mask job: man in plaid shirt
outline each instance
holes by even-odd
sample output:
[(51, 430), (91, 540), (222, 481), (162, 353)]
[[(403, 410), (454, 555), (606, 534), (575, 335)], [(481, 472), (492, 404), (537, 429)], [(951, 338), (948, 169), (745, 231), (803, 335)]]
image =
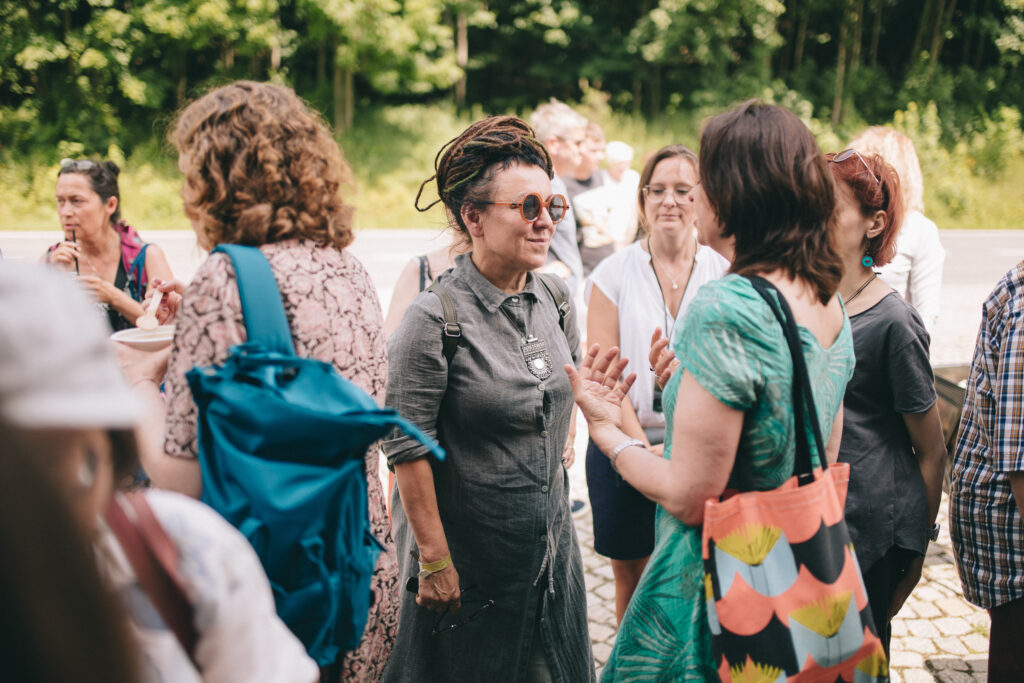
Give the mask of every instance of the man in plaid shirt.
[(951, 535), (966, 599), (990, 611), (991, 621), (988, 681), (1024, 680), (1024, 484), (1024, 261), (1005, 275), (983, 305), (983, 317), (972, 364), (955, 451), (950, 488)]

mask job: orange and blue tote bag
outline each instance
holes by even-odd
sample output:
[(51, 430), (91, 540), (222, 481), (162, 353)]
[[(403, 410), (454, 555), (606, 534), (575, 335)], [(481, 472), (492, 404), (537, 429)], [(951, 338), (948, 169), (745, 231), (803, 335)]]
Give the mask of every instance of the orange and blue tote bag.
[[(776, 490), (739, 493), (722, 500), (708, 500), (705, 509), (702, 552), (705, 570), (705, 588), (713, 652), (723, 682), (873, 683), (888, 680), (888, 667), (883, 647), (876, 633), (863, 580), (843, 515), (850, 468), (844, 462), (824, 468), (813, 467), (806, 425), (810, 426), (818, 453), (824, 462), (823, 442), (795, 320), (784, 298), (768, 281), (753, 276), (749, 279), (783, 325), (794, 364), (793, 400), (796, 425), (796, 453), (793, 476)], [(777, 303), (769, 292), (775, 290)]]

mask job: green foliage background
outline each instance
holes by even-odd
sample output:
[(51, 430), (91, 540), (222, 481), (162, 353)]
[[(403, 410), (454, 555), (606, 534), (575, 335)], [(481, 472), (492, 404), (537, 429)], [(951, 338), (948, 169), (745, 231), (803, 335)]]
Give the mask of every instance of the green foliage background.
[(162, 137), (176, 110), (211, 86), (242, 77), (290, 84), (331, 122), (356, 175), (356, 186), (347, 189), (362, 227), (441, 226), (440, 210), (419, 214), (411, 206), (420, 183), (430, 175), (435, 151), (470, 121), (488, 113), (524, 114), (551, 95), (570, 102), (605, 127), (609, 139), (622, 139), (637, 148), (637, 166), (644, 153), (670, 141), (695, 144), (702, 119), (744, 98), (761, 97), (793, 109), (810, 125), (824, 150), (837, 150), (867, 124), (891, 124), (914, 138), (925, 174), (927, 212), (942, 227), (1022, 227), (1024, 162), (1020, 112), (1024, 106), (1020, 64), (1024, 49), (1024, 0), (641, 0), (619, 3), (565, 0), (0, 0), (0, 199), (4, 205), (0, 229), (55, 227), (52, 198), (57, 159), (100, 155), (121, 162), (124, 214), (142, 229), (188, 227), (180, 209), (178, 172)]

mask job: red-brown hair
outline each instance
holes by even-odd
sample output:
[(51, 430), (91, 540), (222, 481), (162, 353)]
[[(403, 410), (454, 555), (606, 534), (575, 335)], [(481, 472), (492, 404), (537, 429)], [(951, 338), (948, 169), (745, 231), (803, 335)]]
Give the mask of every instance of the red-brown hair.
[(899, 177), (894, 168), (878, 155), (862, 155), (857, 154), (839, 162), (833, 162), (834, 153), (826, 155), (832, 173), (841, 190), (845, 190), (859, 204), (862, 216), (871, 217), (876, 211), (884, 211), (886, 215), (883, 231), (869, 240), (865, 253), (873, 259), (875, 265), (883, 266), (891, 262), (895, 254), (895, 243), (903, 220), (904, 208)]

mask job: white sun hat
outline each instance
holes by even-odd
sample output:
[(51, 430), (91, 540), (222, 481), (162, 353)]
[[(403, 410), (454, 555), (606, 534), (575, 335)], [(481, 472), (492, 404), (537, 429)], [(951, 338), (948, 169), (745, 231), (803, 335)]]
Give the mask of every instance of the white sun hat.
[(108, 339), (110, 331), (104, 315), (69, 275), (43, 267), (0, 260), (0, 419), (24, 428), (94, 428), (113, 429), (134, 427), (142, 415), (141, 407), (127, 385)]

